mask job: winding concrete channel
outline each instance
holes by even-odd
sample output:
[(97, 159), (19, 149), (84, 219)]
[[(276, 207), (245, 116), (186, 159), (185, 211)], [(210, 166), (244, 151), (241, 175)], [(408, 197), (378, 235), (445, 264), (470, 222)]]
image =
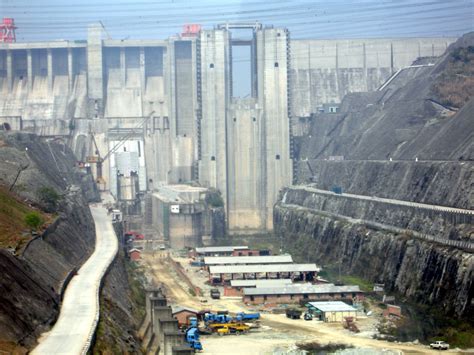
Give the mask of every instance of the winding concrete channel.
[(71, 280), (66, 290), (57, 322), (51, 330), (41, 336), (39, 345), (30, 353), (35, 355), (68, 354), (86, 354), (90, 347), (99, 319), (99, 296), (101, 281), (109, 266), (113, 262), (118, 250), (118, 241), (112, 225), (111, 218), (102, 204), (90, 206), (96, 229), (96, 243), (94, 252)]

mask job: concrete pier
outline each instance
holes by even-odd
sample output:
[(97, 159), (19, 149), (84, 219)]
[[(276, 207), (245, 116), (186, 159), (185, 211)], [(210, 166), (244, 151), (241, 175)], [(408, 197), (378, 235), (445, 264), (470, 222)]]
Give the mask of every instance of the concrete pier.
[(53, 87), (54, 78), (53, 73), (53, 57), (51, 49), (47, 49), (47, 76), (48, 90), (52, 91)]
[(170, 331), (164, 333), (164, 345), (163, 352), (161, 352), (165, 355), (172, 355), (173, 353), (173, 347), (180, 346), (184, 345), (184, 335), (182, 332), (176, 331)]
[(12, 52), (9, 50), (7, 50), (6, 55), (6, 62), (7, 82), (7, 89), (10, 93), (12, 91), (13, 79), (13, 69)]

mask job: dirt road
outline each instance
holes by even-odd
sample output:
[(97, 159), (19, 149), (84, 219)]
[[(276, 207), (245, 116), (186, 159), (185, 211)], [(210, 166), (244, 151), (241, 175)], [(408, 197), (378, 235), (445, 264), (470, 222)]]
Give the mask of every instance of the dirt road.
[(142, 253), (142, 258), (141, 262), (146, 268), (146, 272), (152, 279), (155, 284), (161, 286), (164, 290), (170, 304), (178, 304), (184, 306), (201, 309), (202, 305), (198, 298), (192, 295), (187, 288), (187, 286), (184, 282), (174, 270), (174, 269), (167, 257), (167, 252), (156, 252), (154, 253)]
[[(273, 354), (275, 350), (281, 349), (283, 354), (289, 349), (294, 348), (296, 342), (316, 341), (322, 344), (331, 343), (341, 343), (361, 348), (383, 349), (402, 352), (406, 354), (435, 354), (440, 353), (430, 349), (426, 346), (408, 343), (393, 343), (356, 335), (342, 328), (341, 324), (288, 319), (285, 315), (262, 313), (261, 328), (241, 336), (228, 336), (220, 337), (216, 335), (201, 337), (204, 349), (203, 354)], [(225, 309), (231, 312), (252, 311), (242, 303), (240, 298), (228, 298), (224, 297), (219, 300), (212, 300), (206, 291), (202, 297), (192, 296), (186, 284), (175, 271), (173, 265), (166, 259), (166, 253), (152, 254), (142, 253), (142, 263), (146, 268), (149, 275), (157, 285), (162, 285), (170, 304), (191, 307), (197, 309), (208, 308), (214, 310), (221, 310)], [(206, 278), (196, 269), (188, 269), (189, 277), (196, 286), (203, 287)], [(179, 258), (182, 265), (186, 267), (185, 260)], [(448, 353), (457, 353), (454, 349)], [(206, 299), (204, 303), (199, 300)]]

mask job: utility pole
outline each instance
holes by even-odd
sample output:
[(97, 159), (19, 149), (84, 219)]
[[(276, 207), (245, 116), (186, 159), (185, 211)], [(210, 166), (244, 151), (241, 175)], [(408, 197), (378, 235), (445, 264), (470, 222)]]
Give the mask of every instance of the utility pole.
[(20, 166), (20, 167), (14, 180), (12, 184), (9, 189), (10, 193), (12, 191), (22, 171), (26, 170), (29, 166), (29, 164), (25, 165), (27, 166)]

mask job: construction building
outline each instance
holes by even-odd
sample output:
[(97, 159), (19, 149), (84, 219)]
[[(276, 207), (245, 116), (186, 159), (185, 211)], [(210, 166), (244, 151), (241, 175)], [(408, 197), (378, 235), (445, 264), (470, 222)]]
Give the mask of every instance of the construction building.
[[(220, 191), (224, 207), (224, 224), (230, 233), (247, 233), (272, 230), (272, 209), (280, 189), (293, 182), (292, 137), (303, 133), (305, 120), (327, 103), (336, 106), (347, 92), (374, 90), (399, 69), (409, 65), (418, 57), (440, 55), (454, 39), (440, 38), (343, 40), (291, 40), (287, 29), (256, 23), (219, 24), (212, 29), (203, 29), (199, 26), (185, 26), (182, 33), (165, 39), (119, 40), (106, 36), (101, 24), (93, 24), (89, 27), (87, 39), (78, 41), (61, 40), (15, 44), (15, 37), (8, 31), (8, 43), (0, 43), (0, 126), (8, 130), (21, 129), (49, 137), (59, 137), (73, 149), (80, 164), (87, 163), (100, 182), (102, 189), (110, 190), (118, 199), (149, 216), (156, 212), (147, 212), (154, 206), (144, 197), (162, 186), (192, 182)], [(248, 73), (238, 72), (234, 65), (234, 55), (241, 47), (249, 50), (250, 69)], [(248, 76), (249, 84), (248, 96), (238, 96), (233, 88), (236, 77)], [(132, 203), (133, 199), (141, 200), (141, 208)], [(146, 217), (145, 222), (151, 225), (153, 219)], [(13, 21), (3, 25), (15, 28)]]
[(312, 281), (320, 270), (321, 269), (314, 264), (271, 264), (259, 265), (236, 265), (214, 266), (209, 267), (209, 277), (211, 283), (228, 283), (232, 280), (237, 279), (272, 279), (289, 278), (295, 280), (308, 281)]
[(208, 212), (205, 200), (207, 189), (199, 187), (194, 187), (187, 185), (164, 185), (152, 194), (153, 213), (153, 224), (157, 226), (159, 236), (169, 243), (170, 247), (176, 249), (182, 249), (186, 247), (195, 247), (202, 244), (202, 235), (205, 234), (206, 222), (208, 216)]
[(224, 285), (224, 296), (230, 296), (234, 297), (243, 295), (243, 288), (262, 287), (277, 287), (294, 283), (291, 279), (266, 279), (250, 280), (246, 280), (231, 280), (229, 285)]
[(221, 266), (228, 265), (251, 265), (258, 264), (262, 265), (269, 264), (284, 264), (293, 263), (292, 255), (277, 255), (273, 256), (241, 256), (219, 257), (204, 257), (204, 265), (207, 267), (221, 265)]
[(333, 284), (320, 284), (314, 285), (308, 284), (295, 284), (271, 287), (243, 288), (243, 299), (244, 303), (257, 304), (272, 303), (294, 303), (321, 300), (347, 300), (352, 301), (356, 299), (358, 300), (363, 298), (363, 293), (358, 286), (337, 286)]
[(313, 314), (313, 319), (317, 319), (326, 322), (343, 322), (346, 317), (353, 317), (353, 319), (357, 319), (357, 309), (341, 301), (329, 301), (327, 302), (309, 302), (307, 305), (309, 313)]
[(234, 251), (235, 252), (245, 251), (249, 249), (248, 246), (213, 246), (209, 247), (199, 247), (195, 248), (193, 252), (191, 253), (194, 257), (217, 256), (228, 256), (233, 255)]
[(189, 325), (189, 318), (194, 317), (198, 317), (198, 316), (200, 312), (197, 310), (191, 308), (176, 306), (172, 308), (172, 317), (178, 321), (178, 326), (180, 327)]

